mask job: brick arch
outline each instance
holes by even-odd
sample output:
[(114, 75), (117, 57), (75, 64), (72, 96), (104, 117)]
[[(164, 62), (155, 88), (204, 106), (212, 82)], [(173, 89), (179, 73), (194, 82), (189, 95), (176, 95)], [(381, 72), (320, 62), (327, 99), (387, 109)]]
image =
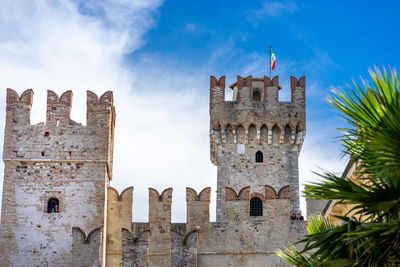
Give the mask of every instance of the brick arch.
[(194, 188), (186, 187), (186, 200), (189, 201), (210, 201), (210, 198), (211, 188), (209, 187), (204, 188), (198, 195), (196, 191)]
[(111, 91), (107, 91), (101, 95), (99, 101), (101, 103), (113, 103), (113, 92)]
[(198, 200), (203, 201), (210, 201), (210, 199), (211, 187), (207, 187), (205, 188), (201, 191), (200, 192), (198, 195)]
[(161, 197), (159, 193), (156, 189), (152, 188), (149, 188), (149, 200), (157, 200), (161, 201)]
[(260, 193), (256, 192), (254, 192), (250, 194), (250, 198), (248, 199), (256, 198), (254, 197), (261, 199), (264, 203), (266, 199), (264, 195)]
[(236, 195), (237, 197), (235, 190), (229, 187), (225, 187), (225, 200), (228, 201), (232, 201), (236, 200)]
[(281, 199), (290, 199), (290, 187), (291, 186), (287, 185), (283, 187), (279, 190), (278, 197)]
[(241, 200), (249, 200), (250, 191), (250, 187), (248, 186), (243, 188), (242, 188), (237, 195), (236, 199)]
[(183, 244), (184, 242), (184, 238), (185, 236), (181, 233), (178, 231), (174, 229), (171, 229), (171, 237), (172, 239), (174, 234), (179, 241), (180, 239), (180, 244)]
[(121, 200), (130, 196), (132, 196), (133, 192), (133, 186), (128, 187), (125, 189), (119, 194), (117, 190), (114, 188), (110, 186), (107, 188), (109, 189), (108, 194), (109, 192), (109, 199), (111, 199), (121, 201)]
[(192, 238), (195, 238), (197, 242), (197, 240), (199, 231), (196, 229), (194, 230), (193, 230), (187, 233), (184, 237), (183, 241), (183, 245), (187, 245), (188, 241)]
[(173, 189), (170, 187), (168, 188), (167, 188), (164, 190), (162, 192), (160, 196), (160, 200), (164, 201), (167, 200), (172, 200), (172, 193)]
[(85, 233), (81, 228), (77, 227), (72, 227), (72, 231), (75, 232), (79, 232), (81, 236), (81, 242), (85, 244), (89, 244), (92, 237), (93, 236), (96, 234), (100, 232), (100, 233), (102, 232), (102, 228), (100, 227), (93, 229), (87, 236)]
[(156, 189), (152, 188), (149, 188), (149, 200), (151, 200), (156, 201), (154, 200), (162, 201), (171, 200), (172, 198), (172, 193), (173, 189), (170, 187), (171, 188), (166, 188), (160, 195), (159, 193)]
[[(12, 104), (20, 102), (32, 105), (33, 91), (32, 89), (29, 89), (23, 92), (20, 97), (16, 91), (10, 88), (7, 88), (7, 92), (6, 101), (7, 104)], [(29, 93), (30, 101), (25, 101), (21, 101), (21, 99), (24, 94), (28, 95)], [(25, 97), (25, 100), (29, 98), (27, 98)]]
[(265, 188), (265, 198), (268, 199), (275, 199), (277, 198), (277, 194), (274, 188), (270, 186), (266, 185)]

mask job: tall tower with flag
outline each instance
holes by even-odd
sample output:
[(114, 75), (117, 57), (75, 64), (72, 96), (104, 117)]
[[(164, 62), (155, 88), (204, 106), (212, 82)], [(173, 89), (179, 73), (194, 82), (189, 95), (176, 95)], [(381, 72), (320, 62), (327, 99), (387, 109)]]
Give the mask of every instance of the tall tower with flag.
[[(217, 221), (242, 220), (262, 220), (278, 213), (287, 216), (299, 210), (298, 158), (305, 134), (305, 77), (298, 79), (291, 77), (291, 92), (292, 98), (290, 102), (279, 102), (278, 92), (281, 88), (278, 75), (272, 79), (265, 76), (263, 78), (243, 77), (238, 76), (236, 82), (229, 86), (233, 91), (233, 101), (225, 101), (225, 76), (218, 79), (211, 77), (210, 88), (210, 125), (211, 161), (218, 167), (217, 182)], [(275, 55), (271, 54), (271, 61)]]

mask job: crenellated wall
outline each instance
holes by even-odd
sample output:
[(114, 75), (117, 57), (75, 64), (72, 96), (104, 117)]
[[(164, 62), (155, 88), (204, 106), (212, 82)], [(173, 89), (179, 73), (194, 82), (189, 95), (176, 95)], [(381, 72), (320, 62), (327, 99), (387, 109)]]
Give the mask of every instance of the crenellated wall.
[(187, 213), (187, 218), (186, 229), (189, 231), (198, 229), (205, 223), (209, 223), (210, 213), (209, 209), (210, 203), (210, 199), (211, 189), (212, 188), (208, 187), (202, 190), (198, 195), (194, 189), (186, 187), (186, 191)]
[(150, 229), (149, 238), (149, 267), (155, 266), (159, 267), (166, 266), (170, 266), (171, 262), (171, 215), (172, 193), (172, 188), (167, 188), (160, 194), (154, 188), (149, 188), (149, 231)]
[[(172, 189), (168, 188), (161, 195), (155, 189), (149, 189), (150, 208), (149, 223), (133, 223), (130, 229), (122, 229), (122, 266), (253, 266), (289, 266), (275, 254), (275, 250), (294, 243), (302, 238), (306, 233), (306, 221), (291, 221), (289, 212), (290, 201), (290, 186), (285, 186), (276, 191), (270, 186), (265, 186), (263, 196), (256, 193), (251, 194), (249, 187), (242, 188), (239, 192), (226, 188), (226, 198), (228, 215), (225, 222), (209, 222), (209, 215), (206, 211), (209, 205), (210, 188), (205, 188), (199, 194), (192, 188), (186, 188), (187, 200), (187, 223), (170, 223), (170, 207), (172, 196)], [(249, 217), (249, 199), (255, 196), (263, 199), (264, 216), (259, 217)]]
[[(229, 188), (236, 192), (247, 186), (251, 196), (256, 193), (263, 197), (265, 185), (269, 185), (276, 191), (285, 186), (290, 185), (290, 214), (299, 211), (298, 157), (305, 133), (305, 76), (298, 80), (291, 76), (291, 86), (292, 98), (290, 102), (280, 102), (278, 97), (279, 85), (279, 77), (269, 78), (238, 77), (238, 81), (230, 86), (233, 91), (233, 101), (225, 101), (225, 76), (218, 80), (211, 75), (210, 80), (210, 145), (211, 161), (217, 165), (217, 221), (223, 221), (235, 218), (239, 220), (244, 219), (229, 211), (236, 208), (244, 210), (248, 208), (239, 202), (226, 201), (226, 192), (225, 188)], [(262, 153), (262, 160), (257, 162), (256, 153)]]
[[(94, 94), (88, 91), (87, 114), (88, 119), (86, 127), (69, 119), (72, 100), (72, 91), (67, 91), (59, 97), (52, 91), (48, 91), (47, 101), (46, 122), (36, 125), (30, 125), (30, 115), (33, 99), (33, 90), (27, 90), (19, 96), (13, 89), (7, 89), (6, 121), (3, 160), (5, 164), (0, 237), (0, 261), (3, 266), (45, 266), (49, 265), (68, 266), (73, 264), (72, 244), (73, 240), (72, 227), (79, 227), (85, 234), (97, 228), (103, 228), (106, 220), (106, 191), (111, 175), (113, 138), (112, 138), (115, 116), (112, 92), (107, 92), (97, 101), (90, 101)], [(58, 213), (48, 213), (47, 206), (51, 197), (59, 200)], [(105, 260), (103, 253), (100, 260)]]
[(73, 227), (72, 230), (73, 244), (72, 242), (73, 264), (74, 267), (91, 266), (100, 266), (101, 262), (101, 256), (102, 252), (101, 250), (102, 236), (102, 232), (101, 228), (97, 228), (92, 230), (87, 236), (84, 231), (78, 227)]
[[(207, 187), (198, 193), (192, 188), (186, 188), (187, 215), (186, 223), (171, 223), (172, 187), (161, 192), (149, 187), (149, 222), (132, 222), (133, 187), (129, 187), (120, 193), (108, 185), (112, 177), (115, 113), (112, 91), (107, 92), (99, 97), (91, 91), (87, 91), (87, 121), (85, 126), (71, 120), (72, 91), (64, 92), (60, 97), (49, 89), (47, 98), (46, 123), (30, 125), (30, 115), (33, 99), (33, 92), (30, 88), (20, 95), (11, 89), (7, 89), (7, 105), (5, 137), (3, 159), (5, 163), (0, 241), (0, 262), (2, 266), (188, 266), (288, 266), (285, 262), (275, 255), (275, 250), (294, 243), (306, 235), (306, 223), (302, 221), (290, 221), (290, 214), (299, 211), (298, 158), (305, 133), (305, 77), (298, 79), (291, 77), (291, 102), (279, 102), (279, 77), (269, 78), (238, 77), (237, 81), (230, 86), (233, 91), (233, 101), (225, 101), (225, 75), (218, 80), (210, 76), (210, 146), (211, 160), (217, 167), (217, 222), (210, 222), (211, 187)], [(48, 212), (47, 202), (52, 199), (58, 200), (57, 211)], [(308, 201), (310, 209), (317, 206)]]
[(185, 237), (181, 233), (172, 231), (171, 234), (172, 243), (171, 260), (171, 266), (176, 267), (197, 267), (197, 248), (198, 234), (197, 230), (189, 232)]
[(125, 229), (121, 229), (122, 233), (122, 266), (127, 267), (136, 266), (147, 267), (149, 261), (148, 257), (149, 235), (149, 229), (145, 230), (139, 233), (136, 237), (131, 234), (130, 230)]
[(111, 187), (108, 187), (108, 191), (107, 224), (107, 235), (106, 258), (107, 266), (122, 266), (122, 233), (121, 229), (130, 229), (132, 221), (132, 213), (133, 191), (133, 187), (129, 187), (127, 188), (119, 194), (117, 190)]

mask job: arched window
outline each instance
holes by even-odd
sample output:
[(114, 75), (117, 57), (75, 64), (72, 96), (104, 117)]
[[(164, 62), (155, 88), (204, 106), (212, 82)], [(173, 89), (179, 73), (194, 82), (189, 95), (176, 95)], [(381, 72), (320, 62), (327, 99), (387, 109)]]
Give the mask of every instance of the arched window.
[(256, 101), (261, 101), (261, 95), (259, 90), (254, 90), (253, 95), (253, 100)]
[(250, 201), (250, 216), (263, 216), (263, 204), (261, 199), (257, 197), (252, 197)]
[(263, 161), (263, 153), (261, 151), (257, 151), (259, 152), (256, 152), (255, 158), (255, 162), (258, 163), (262, 163)]
[(56, 198), (51, 198), (48, 200), (47, 213), (59, 213), (59, 200)]

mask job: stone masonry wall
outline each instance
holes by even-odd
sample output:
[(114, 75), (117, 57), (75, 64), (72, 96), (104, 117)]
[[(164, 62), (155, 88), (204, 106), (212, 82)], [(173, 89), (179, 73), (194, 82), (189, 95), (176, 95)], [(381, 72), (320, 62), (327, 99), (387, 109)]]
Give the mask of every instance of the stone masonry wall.
[[(237, 192), (248, 186), (251, 197), (255, 194), (265, 199), (264, 190), (265, 186), (270, 186), (277, 192), (285, 186), (290, 186), (290, 213), (299, 211), (298, 158), (305, 133), (305, 76), (298, 80), (291, 76), (291, 84), (292, 98), (291, 102), (279, 102), (278, 96), (279, 84), (278, 76), (271, 81), (268, 77), (260, 79), (250, 77), (244, 78), (238, 76), (238, 81), (231, 86), (234, 91), (234, 101), (225, 101), (225, 77), (221, 77), (218, 81), (211, 75), (210, 82), (210, 123), (211, 161), (218, 166), (217, 183), (217, 222), (226, 220), (225, 188), (230, 188)], [(256, 162), (256, 152), (262, 153), (263, 162)], [(256, 100), (253, 93), (258, 93), (262, 96)]]
[(133, 187), (129, 187), (127, 188), (119, 194), (117, 190), (109, 186), (108, 191), (108, 208), (107, 216), (108, 214), (107, 223), (107, 238), (106, 255), (107, 259), (106, 262), (106, 266), (122, 266), (122, 233), (121, 229), (130, 229), (132, 218)]
[(73, 267), (96, 267), (101, 266), (101, 251), (102, 233), (102, 229), (98, 228), (94, 230), (87, 235), (80, 229), (76, 227), (72, 228), (73, 242), (72, 248), (73, 254)]
[[(115, 115), (114, 111), (112, 93), (107, 91), (100, 99), (92, 92), (88, 92), (87, 107), (87, 125), (83, 126), (69, 119), (72, 100), (72, 91), (67, 91), (60, 97), (48, 90), (46, 124), (30, 125), (30, 113), (33, 97), (33, 90), (27, 90), (20, 96), (11, 89), (7, 90), (7, 108), (3, 159), (5, 164), (0, 237), (0, 261), (3, 266), (71, 266), (73, 262), (73, 242), (72, 227), (79, 227), (85, 234), (104, 226), (105, 218), (106, 189), (111, 175), (112, 155), (110, 155)], [(49, 198), (57, 198), (59, 202), (59, 213), (47, 213), (47, 206)]]
[(194, 230), (199, 229), (203, 223), (209, 223), (210, 213), (209, 209), (210, 203), (210, 199), (211, 188), (207, 187), (198, 194), (194, 189), (190, 188), (186, 188), (186, 192), (187, 214), (187, 219), (186, 228), (188, 232)]
[(122, 229), (122, 266), (127, 267), (133, 267), (131, 266), (140, 267), (148, 267), (148, 256), (149, 234), (149, 230), (145, 230), (135, 237), (131, 233), (128, 229)]
[[(133, 187), (128, 188), (120, 194), (108, 185), (112, 176), (113, 136), (115, 117), (112, 95), (109, 91), (100, 97), (88, 91), (87, 125), (83, 126), (69, 119), (73, 92), (67, 91), (60, 97), (52, 91), (48, 91), (46, 124), (30, 125), (30, 112), (33, 96), (33, 90), (27, 90), (20, 97), (14, 90), (8, 90), (6, 128), (4, 152), (5, 172), (0, 240), (0, 263), (5, 266), (208, 266), (289, 266), (275, 254), (275, 250), (294, 243), (306, 235), (306, 221), (290, 221), (289, 215), (299, 209), (298, 157), (305, 133), (305, 77), (298, 80), (291, 76), (292, 102), (278, 102), (279, 78), (243, 78), (238, 75), (238, 81), (230, 86), (234, 90), (233, 101), (225, 101), (225, 77), (210, 79), (210, 143), (211, 161), (218, 166), (217, 183), (217, 222), (209, 222), (210, 188), (206, 188), (198, 194), (193, 188), (186, 188), (187, 214), (187, 223), (171, 223), (172, 187), (160, 193), (154, 189), (149, 188), (149, 223), (132, 223)], [(262, 200), (262, 216), (250, 216), (250, 201), (254, 196)], [(59, 201), (59, 213), (47, 213), (47, 200), (56, 197)], [(262, 162), (256, 162), (256, 153), (262, 153)]]
[(149, 191), (149, 267), (156, 267), (171, 266), (171, 216), (172, 194), (172, 188), (165, 189), (160, 195), (157, 190), (150, 188)]
[[(132, 231), (122, 230), (123, 239), (122, 243), (123, 257), (123, 266), (147, 266), (149, 259), (154, 265), (156, 260), (164, 266), (276, 266), (287, 266), (289, 265), (274, 254), (276, 250), (294, 243), (302, 238), (306, 233), (306, 221), (290, 221), (289, 216), (289, 188), (284, 188), (279, 193), (272, 192), (270, 188), (266, 188), (265, 210), (265, 216), (259, 217), (248, 217), (248, 210), (234, 209), (234, 203), (248, 206), (248, 199), (250, 192), (248, 187), (239, 193), (229, 191), (227, 202), (232, 202), (232, 212), (244, 214), (241, 220), (233, 218), (223, 222), (215, 222), (203, 221), (197, 224), (189, 223), (190, 219), (187, 216), (187, 223), (175, 223), (169, 224), (163, 223), (159, 217), (150, 219), (151, 223), (132, 223)], [(187, 188), (187, 202), (188, 216), (194, 216), (194, 211), (203, 209), (192, 205), (194, 200), (198, 201), (207, 199), (209, 194), (208, 187), (197, 196), (192, 188)], [(162, 204), (164, 198), (152, 191), (152, 198)], [(150, 247), (164, 249), (154, 256), (155, 250), (149, 250), (149, 258), (146, 250)], [(170, 247), (170, 262), (167, 262), (169, 255), (166, 251)], [(157, 227), (148, 229), (154, 223)], [(165, 213), (165, 210), (159, 210), (158, 213)], [(204, 218), (203, 214), (199, 214), (199, 218)], [(169, 204), (166, 205), (166, 211), (168, 211)], [(169, 195), (167, 199), (173, 196)]]
[(284, 218), (278, 218), (271, 220), (261, 220), (239, 221), (209, 223), (200, 229), (199, 233), (197, 253), (197, 263), (199, 267), (206, 266), (229, 266), (233, 267), (250, 266), (266, 266), (270, 267), (283, 266), (291, 266), (274, 254), (276, 250), (294, 243), (306, 234), (306, 222), (302, 221), (291, 221), (286, 217)]
[(198, 235), (197, 231), (193, 231), (188, 235), (186, 237), (177, 232), (172, 232), (172, 237), (171, 235), (172, 241), (171, 262), (171, 266), (176, 267), (197, 267), (197, 243)]

